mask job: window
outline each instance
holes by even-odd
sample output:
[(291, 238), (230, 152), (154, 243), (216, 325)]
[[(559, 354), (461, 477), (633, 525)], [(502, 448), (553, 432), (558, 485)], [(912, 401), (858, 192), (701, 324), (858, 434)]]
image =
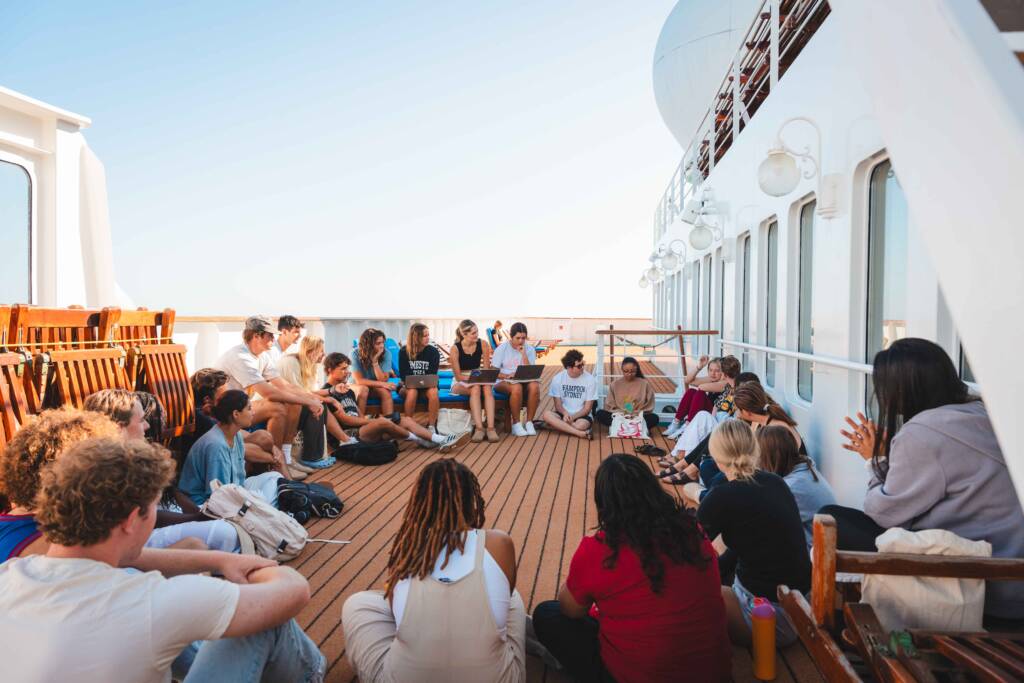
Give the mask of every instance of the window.
[[(718, 299), (717, 328), (719, 331), (719, 338), (725, 336), (724, 324), (725, 302), (725, 282), (724, 263), (722, 249), (720, 246), (716, 251), (716, 259), (718, 263)], [(719, 355), (723, 355), (724, 349), (719, 349)]]
[(18, 165), (0, 161), (0, 242), (4, 246), (0, 250), (0, 303), (31, 303), (31, 180), (26, 170)]
[[(802, 353), (813, 354), (813, 231), (815, 219), (816, 200), (801, 207), (800, 216), (798, 251), (799, 255), (798, 314), (798, 351)], [(813, 398), (813, 376), (811, 361), (799, 360), (797, 366), (797, 384), (798, 396), (810, 402)]]
[[(711, 255), (709, 254), (703, 258), (703, 281), (701, 287), (702, 298), (701, 309), (701, 330), (709, 330), (711, 326), (711, 313), (712, 267), (712, 262)], [(710, 355), (711, 352), (710, 345), (711, 340), (709, 336), (702, 336), (702, 343), (704, 352)]]
[[(699, 309), (700, 299), (700, 260), (692, 262), (690, 271), (692, 283), (692, 303), (689, 329), (696, 329), (699, 327), (700, 313)], [(697, 339), (693, 348), (694, 352), (699, 352), (699, 339)]]
[(959, 359), (959, 368), (960, 378), (965, 382), (976, 383), (975, 377), (971, 368), (964, 348), (962, 344), (960, 344)]
[[(766, 295), (765, 308), (766, 312), (765, 331), (765, 345), (772, 348), (777, 346), (777, 302), (779, 273), (778, 266), (778, 221), (772, 221), (768, 226), (766, 232), (767, 253), (766, 274)], [(774, 387), (776, 383), (776, 363), (774, 359), (766, 356), (765, 382), (769, 386)]]
[[(742, 256), (741, 311), (741, 317), (739, 324), (741, 342), (750, 343), (750, 327), (749, 323), (750, 315), (751, 243), (751, 238), (748, 234), (741, 238)], [(742, 353), (741, 363), (744, 370), (749, 369), (749, 352), (745, 348)]]

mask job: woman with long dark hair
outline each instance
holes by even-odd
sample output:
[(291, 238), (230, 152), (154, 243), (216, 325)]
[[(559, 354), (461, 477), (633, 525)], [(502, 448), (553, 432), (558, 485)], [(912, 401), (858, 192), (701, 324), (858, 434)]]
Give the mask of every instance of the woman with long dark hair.
[[(863, 511), (828, 505), (820, 511), (836, 518), (840, 549), (875, 551), (875, 539), (890, 527), (901, 527), (908, 530), (945, 529), (967, 539), (989, 541), (995, 557), (1024, 557), (1024, 516), (983, 401), (970, 395), (946, 352), (931, 341), (905, 337), (874, 356), (873, 381), (878, 408), (878, 424), (858, 412), (857, 419), (845, 418), (851, 430), (840, 430), (849, 441), (843, 447), (860, 455), (868, 464), (871, 473)], [(997, 582), (987, 584), (985, 612), (987, 616), (1024, 619), (1024, 582)]]
[(801, 453), (794, 435), (784, 425), (768, 425), (758, 430), (756, 435), (760, 453), (759, 469), (776, 474), (783, 478), (796, 500), (803, 526), (808, 549), (812, 546), (813, 517), (822, 506), (835, 504), (835, 497), (831, 487), (806, 453)]
[(360, 681), (434, 681), (514, 683), (525, 680), (525, 607), (515, 588), (516, 576), (515, 546), (505, 532), (485, 528), (485, 506), (476, 477), (468, 467), (452, 459), (440, 459), (423, 468), (415, 484), (388, 559), (385, 591), (364, 591), (351, 596), (343, 606), (342, 618), (347, 655)]
[[(648, 467), (634, 456), (614, 453), (601, 463), (595, 478), (594, 496), (598, 515), (597, 533), (583, 538), (572, 560), (566, 581), (559, 593), (558, 600), (540, 603), (533, 612), (533, 626), (539, 640), (577, 681), (659, 682), (680, 680), (682, 670), (690, 681), (727, 681), (731, 670), (725, 611), (714, 550), (696, 522), (660, 485)], [(597, 619), (588, 615), (596, 605)]]
[(642, 415), (649, 431), (659, 424), (659, 416), (654, 411), (656, 395), (650, 383), (644, 375), (637, 360), (632, 357), (625, 357), (620, 364), (621, 376), (610, 385), (604, 408), (595, 411), (595, 420), (606, 427), (611, 425), (614, 413), (620, 412), (628, 416)]

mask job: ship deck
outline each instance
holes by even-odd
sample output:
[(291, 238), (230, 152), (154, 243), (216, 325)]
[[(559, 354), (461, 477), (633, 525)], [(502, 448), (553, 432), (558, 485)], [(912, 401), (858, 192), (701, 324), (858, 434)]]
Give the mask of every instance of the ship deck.
[[(555, 598), (581, 536), (593, 530), (597, 518), (590, 490), (595, 472), (602, 459), (615, 452), (633, 453), (634, 443), (597, 435), (590, 442), (542, 429), (536, 438), (505, 437), (498, 443), (468, 444), (453, 455), (476, 472), (486, 501), (487, 525), (510, 532), (518, 553), (518, 587), (529, 613), (538, 602)], [(401, 520), (410, 489), (421, 467), (439, 456), (436, 452), (403, 445), (397, 461), (380, 467), (363, 467), (342, 463), (311, 478), (332, 485), (346, 503), (344, 513), (335, 520), (317, 520), (309, 526), (310, 536), (352, 541), (349, 545), (311, 543), (291, 565), (309, 579), (313, 599), (299, 616), (299, 622), (324, 653), (330, 666), (327, 680), (333, 683), (354, 681), (354, 674), (345, 656), (345, 640), (340, 621), (342, 604), (350, 594), (371, 588), (382, 589), (388, 551)], [(779, 652), (777, 665), (778, 681), (823, 681), (800, 642)], [(539, 658), (529, 656), (528, 681), (566, 682), (570, 678), (545, 666)], [(753, 681), (751, 656), (745, 649), (734, 648), (733, 681)], [(659, 390), (672, 389), (671, 379), (659, 378), (653, 365), (644, 362), (644, 370)], [(558, 368), (545, 369), (542, 396)], [(662, 447), (670, 447), (659, 432), (654, 441)], [(657, 467), (654, 459), (639, 455), (653, 467)], [(540, 406), (543, 410), (550, 400), (545, 397)]]

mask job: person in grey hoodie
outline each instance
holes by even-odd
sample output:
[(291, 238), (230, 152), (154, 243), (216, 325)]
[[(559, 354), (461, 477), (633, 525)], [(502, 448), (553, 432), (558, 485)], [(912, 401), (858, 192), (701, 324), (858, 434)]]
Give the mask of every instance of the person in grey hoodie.
[[(1024, 515), (983, 401), (970, 395), (944, 349), (925, 339), (905, 338), (876, 354), (872, 376), (879, 409), (879, 425), (858, 412), (857, 421), (845, 418), (852, 431), (840, 430), (849, 441), (844, 447), (861, 455), (869, 463), (872, 472), (862, 511), (836, 506), (824, 506), (820, 512), (834, 516), (837, 523), (837, 545), (843, 550), (875, 551), (875, 538), (889, 528), (900, 527), (908, 530), (945, 529), (967, 539), (989, 541), (994, 557), (1024, 558)], [(1024, 582), (987, 582), (985, 615), (1006, 619), (1024, 619)]]

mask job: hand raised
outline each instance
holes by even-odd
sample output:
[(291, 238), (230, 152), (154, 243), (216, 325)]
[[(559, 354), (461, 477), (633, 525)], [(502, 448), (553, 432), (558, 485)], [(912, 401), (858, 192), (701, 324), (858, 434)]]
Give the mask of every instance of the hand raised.
[(860, 412), (857, 412), (857, 423), (849, 417), (845, 417), (845, 422), (849, 425), (852, 431), (840, 430), (840, 434), (847, 439), (849, 443), (843, 444), (843, 448), (858, 453), (864, 460), (868, 460), (873, 456), (877, 435), (877, 428), (874, 422), (869, 419)]

